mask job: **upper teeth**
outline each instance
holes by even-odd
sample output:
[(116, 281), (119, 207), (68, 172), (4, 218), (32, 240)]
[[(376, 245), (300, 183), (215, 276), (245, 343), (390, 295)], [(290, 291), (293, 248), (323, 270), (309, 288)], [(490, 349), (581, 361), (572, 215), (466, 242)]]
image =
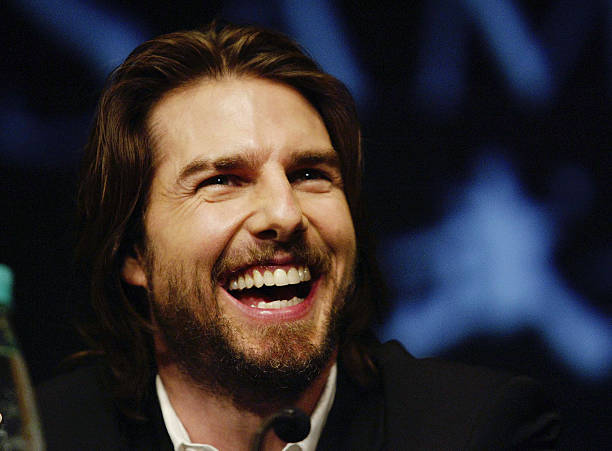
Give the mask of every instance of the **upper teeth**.
[(311, 280), (311, 276), (308, 267), (296, 266), (298, 267), (292, 267), (287, 270), (278, 268), (273, 271), (269, 270), (263, 270), (263, 275), (260, 270), (255, 269), (250, 273), (245, 273), (237, 277), (231, 279), (229, 285), (229, 290), (241, 290), (247, 288), (267, 286), (284, 286), (294, 284)]

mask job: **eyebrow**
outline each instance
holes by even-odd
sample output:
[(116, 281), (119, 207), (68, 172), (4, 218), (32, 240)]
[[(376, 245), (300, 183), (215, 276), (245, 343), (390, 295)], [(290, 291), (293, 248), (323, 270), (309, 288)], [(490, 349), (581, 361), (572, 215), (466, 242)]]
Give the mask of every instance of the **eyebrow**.
[[(259, 157), (256, 152), (248, 151), (233, 155), (222, 157), (216, 159), (204, 158), (198, 158), (192, 161), (182, 168), (176, 180), (180, 183), (198, 173), (206, 171), (215, 170), (225, 172), (236, 170), (255, 170)], [(288, 168), (301, 167), (311, 165), (327, 164), (336, 169), (340, 169), (340, 160), (336, 151), (332, 148), (327, 148), (323, 149), (312, 149), (295, 152), (291, 157), (288, 164)]]
[(292, 156), (288, 166), (291, 167), (326, 164), (336, 169), (340, 169), (340, 159), (336, 151), (332, 148), (322, 149), (300, 151)]
[(179, 182), (184, 180), (200, 172), (207, 171), (214, 169), (218, 171), (228, 171), (242, 169), (253, 169), (256, 165), (256, 160), (253, 154), (245, 154), (233, 155), (216, 159), (202, 158), (198, 158), (192, 161), (182, 168), (179, 174), (178, 179)]

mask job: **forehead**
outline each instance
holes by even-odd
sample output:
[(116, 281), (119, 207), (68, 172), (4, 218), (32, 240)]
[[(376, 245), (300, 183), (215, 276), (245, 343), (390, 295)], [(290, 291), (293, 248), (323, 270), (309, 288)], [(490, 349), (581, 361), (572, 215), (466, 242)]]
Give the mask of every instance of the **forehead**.
[(277, 82), (256, 78), (231, 78), (219, 80), (204, 80), (169, 93), (153, 108), (149, 123), (158, 162), (173, 161), (179, 165), (198, 157), (219, 158), (242, 151), (252, 154), (308, 149), (331, 148), (331, 143), (323, 121), (315, 108), (295, 89)]

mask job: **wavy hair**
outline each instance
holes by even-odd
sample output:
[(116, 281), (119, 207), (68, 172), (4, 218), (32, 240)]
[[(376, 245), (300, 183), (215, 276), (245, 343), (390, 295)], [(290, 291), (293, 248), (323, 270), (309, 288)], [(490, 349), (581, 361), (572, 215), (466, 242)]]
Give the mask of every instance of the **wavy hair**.
[(148, 302), (142, 290), (123, 283), (120, 274), (124, 258), (145, 242), (143, 220), (156, 161), (147, 120), (154, 107), (167, 93), (204, 79), (247, 76), (272, 80), (293, 87), (315, 107), (325, 123), (333, 146), (340, 158), (345, 193), (356, 229), (358, 248), (355, 293), (345, 304), (340, 353), (344, 365), (357, 382), (368, 385), (374, 378), (375, 368), (366, 350), (373, 341), (369, 328), (380, 292), (378, 272), (370, 251), (360, 196), (362, 164), (360, 128), (354, 102), (348, 90), (339, 80), (324, 72), (294, 41), (282, 34), (252, 26), (224, 25), (212, 24), (202, 29), (166, 34), (143, 43), (111, 74), (99, 101), (84, 156), (78, 196), (80, 232), (76, 259), (86, 271), (92, 304), (97, 320), (88, 328), (87, 337), (94, 350), (104, 355), (115, 378), (115, 396), (137, 410), (155, 370)]

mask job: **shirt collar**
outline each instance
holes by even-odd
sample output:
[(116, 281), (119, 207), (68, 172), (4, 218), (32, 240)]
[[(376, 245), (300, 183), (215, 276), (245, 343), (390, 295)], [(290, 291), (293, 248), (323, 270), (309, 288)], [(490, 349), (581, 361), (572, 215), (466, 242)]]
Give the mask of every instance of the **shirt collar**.
[[(320, 397), (310, 418), (311, 422), (311, 429), (309, 435), (302, 441), (295, 444), (287, 444), (282, 451), (315, 451), (319, 439), (334, 401), (336, 389), (337, 369), (336, 363), (334, 363), (331, 369), (323, 392)], [(185, 428), (176, 413), (168, 398), (167, 393), (159, 375), (156, 376), (156, 389), (165, 425), (173, 445), (175, 451), (219, 451), (211, 445), (192, 443)]]

